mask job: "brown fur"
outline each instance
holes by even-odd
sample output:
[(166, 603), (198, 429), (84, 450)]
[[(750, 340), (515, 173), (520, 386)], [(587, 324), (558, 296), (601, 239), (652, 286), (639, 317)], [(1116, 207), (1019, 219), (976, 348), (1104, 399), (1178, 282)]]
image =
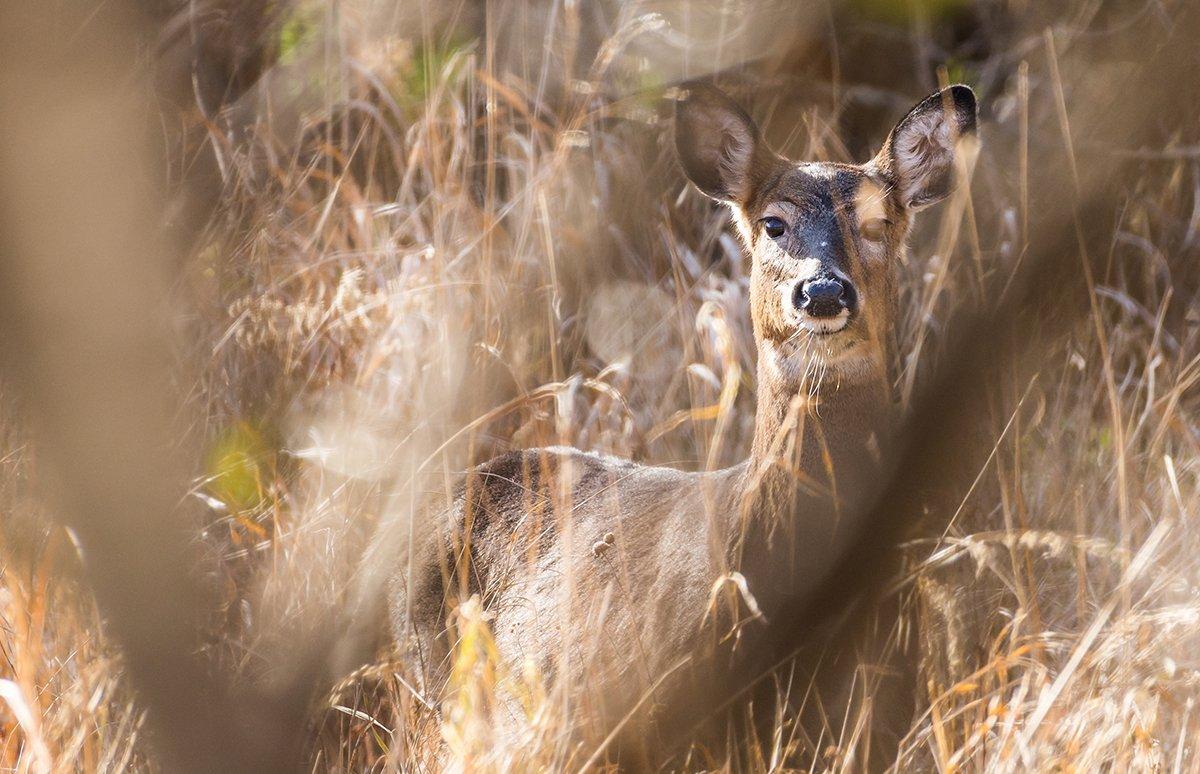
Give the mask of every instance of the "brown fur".
[[(749, 117), (715, 90), (698, 88), (678, 108), (676, 135), (681, 163), (700, 190), (729, 205), (752, 261), (751, 308), (759, 354), (757, 427), (750, 460), (713, 473), (690, 473), (559, 447), (511, 452), (474, 469), (452, 496), (414, 572), (398, 571), (390, 594), (394, 635), (410, 655), (427, 693), (440, 691), (453, 638), (446, 627), (451, 605), (477, 593), (489, 611), (498, 649), (515, 670), (529, 658), (566, 697), (589, 700), (599, 739), (654, 690), (635, 722), (642, 730), (650, 717), (686, 723), (721, 699), (715, 676), (729, 675), (787, 601), (802, 597), (819, 583), (861, 526), (855, 519), (877, 480), (893, 423), (888, 363), (895, 304), (894, 272), (915, 210), (948, 192), (946, 160), (952, 160), (959, 136), (974, 130), (974, 100), (963, 86), (927, 98), (899, 125), (878, 157), (865, 165), (794, 164), (768, 151)], [(850, 280), (861, 300), (842, 331), (815, 334), (789, 300), (804, 277), (834, 270)], [(765, 216), (784, 219), (788, 232), (772, 240), (760, 224)], [(949, 147), (912, 132), (941, 132), (951, 123)]]

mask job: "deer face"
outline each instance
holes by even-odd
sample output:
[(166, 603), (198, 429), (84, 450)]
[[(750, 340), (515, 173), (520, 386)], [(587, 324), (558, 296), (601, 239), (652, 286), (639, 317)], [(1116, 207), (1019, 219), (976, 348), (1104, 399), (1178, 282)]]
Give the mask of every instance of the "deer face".
[(807, 374), (844, 379), (882, 372), (894, 322), (896, 270), (914, 212), (947, 197), (956, 181), (956, 163), (974, 147), (976, 105), (970, 88), (955, 85), (923, 100), (894, 128), (880, 153), (867, 164), (794, 163), (768, 150), (749, 116), (720, 92), (708, 87), (694, 88), (676, 107), (676, 147), (685, 173), (703, 193), (728, 205), (752, 259), (751, 308), (760, 357), (782, 380), (797, 387)]

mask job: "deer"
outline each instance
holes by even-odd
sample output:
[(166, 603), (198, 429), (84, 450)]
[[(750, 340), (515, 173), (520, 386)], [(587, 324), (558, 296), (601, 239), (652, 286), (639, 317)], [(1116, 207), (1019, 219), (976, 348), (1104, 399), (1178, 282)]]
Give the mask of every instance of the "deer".
[[(675, 108), (674, 141), (682, 171), (699, 192), (727, 207), (751, 263), (749, 297), (757, 360), (757, 403), (750, 457), (731, 468), (693, 473), (561, 446), (511, 451), (468, 471), (441, 509), (423, 546), (395, 572), (388, 594), (392, 635), (426, 695), (442, 687), (455, 643), (454, 605), (473, 597), (486, 613), (497, 650), (513, 674), (530, 664), (571, 703), (586, 701), (597, 733), (679, 715), (694, 716), (717, 700), (716, 686), (792, 602), (814, 592), (865, 525), (864, 514), (883, 473), (900, 420), (891, 377), (897, 301), (897, 272), (915, 215), (961, 186), (978, 146), (976, 97), (968, 86), (952, 85), (924, 98), (895, 125), (875, 158), (862, 164), (791, 161), (769, 149), (752, 117), (713, 85), (684, 88)], [(514, 699), (500, 713), (520, 714)]]

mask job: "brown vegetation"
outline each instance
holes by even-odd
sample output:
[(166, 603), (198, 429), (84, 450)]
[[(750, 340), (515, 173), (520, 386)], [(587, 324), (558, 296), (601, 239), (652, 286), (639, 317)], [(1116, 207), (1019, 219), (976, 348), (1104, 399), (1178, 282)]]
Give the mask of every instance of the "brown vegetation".
[[(420, 696), (386, 644), (362, 663), (379, 623), (382, 584), (427, 492), (445, 492), (462, 468), (511, 448), (567, 444), (691, 470), (713, 469), (743, 458), (753, 433), (755, 372), (746, 298), (747, 269), (724, 212), (686, 187), (670, 149), (670, 90), (683, 79), (714, 76), (759, 118), (771, 145), (799, 159), (864, 161), (902, 110), (943, 81), (971, 82), (980, 98), (985, 150), (969, 197), (922, 223), (902, 274), (897, 395), (914, 412), (906, 450), (874, 516), (878, 525), (818, 610), (824, 622), (819, 638), (780, 637), (777, 662), (676, 755), (672, 766), (710, 770), (1196, 770), (1200, 765), (1200, 92), (1195, 11), (1186, 2), (851, 1), (794, 12), (787, 3), (470, 3), (450, 12), (417, 4), (297, 3), (256, 27), (222, 22), (237, 4), (201, 3), (205, 45), (158, 47), (173, 226), (189, 243), (169, 309), (180, 454), (193, 486), (168, 493), (145, 469), (113, 481), (106, 508), (180, 501), (171, 518), (189, 534), (201, 591), (199, 664), (235, 687), (214, 693), (233, 748), (250, 738), (303, 740), (287, 750), (315, 771), (614, 765), (614, 750), (571, 747), (565, 734), (587, 707), (564, 710), (533, 670), (503, 674), (486, 619), (474, 604), (457, 610), (461, 638), (445, 697)], [(185, 681), (137, 678), (144, 651), (123, 650), (135, 617), (128, 577), (106, 591), (79, 566), (93, 538), (69, 517), (88, 478), (62, 481), (62, 467), (96, 452), (39, 418), (76, 393), (44, 393), (24, 360), (9, 354), (0, 452), (0, 764), (28, 771), (162, 769), (153, 740), (168, 740), (185, 712), (155, 714), (166, 690), (189, 691)], [(517, 738), (496, 736), (489, 717), (499, 682), (520, 686), (526, 696), (527, 726)], [(171, 574), (146, 521), (112, 522), (130, 556), (153, 556), (127, 571)], [(201, 95), (166, 65), (207, 63)], [(4, 166), (2, 220), (19, 211), (16, 180)], [(232, 28), (266, 42), (221, 44)], [(162, 34), (181, 40), (186, 10)]]

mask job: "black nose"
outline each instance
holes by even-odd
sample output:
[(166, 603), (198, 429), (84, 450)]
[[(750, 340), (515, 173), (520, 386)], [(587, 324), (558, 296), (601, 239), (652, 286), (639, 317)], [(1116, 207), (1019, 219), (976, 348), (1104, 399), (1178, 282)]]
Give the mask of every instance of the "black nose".
[(836, 277), (826, 276), (802, 283), (797, 289), (795, 301), (797, 308), (814, 317), (823, 318), (835, 317), (845, 310), (854, 311), (856, 295), (852, 284), (847, 280)]

